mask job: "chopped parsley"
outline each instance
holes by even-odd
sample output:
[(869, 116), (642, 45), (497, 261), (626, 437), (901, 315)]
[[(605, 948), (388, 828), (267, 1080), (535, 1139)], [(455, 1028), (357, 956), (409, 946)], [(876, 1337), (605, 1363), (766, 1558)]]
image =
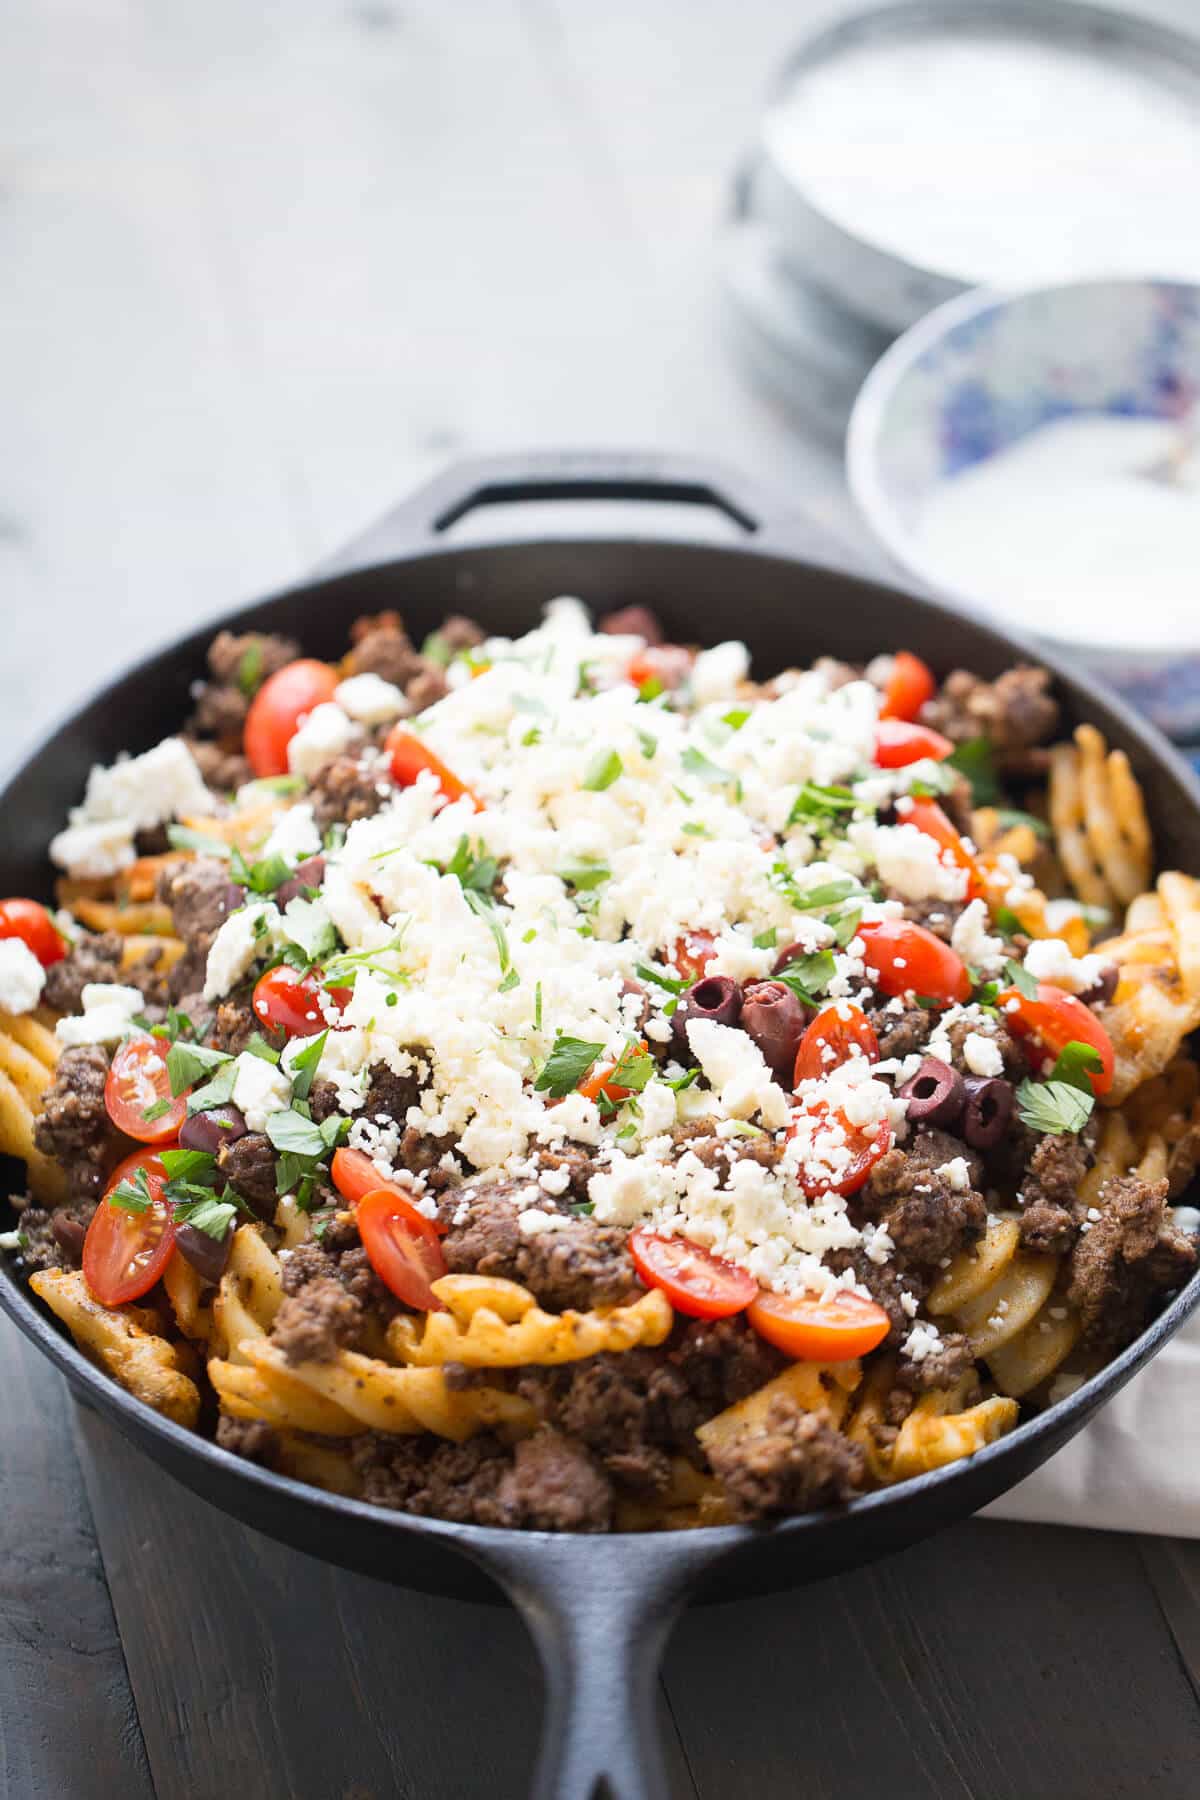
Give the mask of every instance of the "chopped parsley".
[(465, 833), (458, 841), (454, 854), (441, 870), (445, 874), (455, 876), (464, 890), (490, 895), (498, 873), (498, 862), (481, 842), (473, 846)]
[(690, 984), (685, 980), (669, 976), (663, 971), (642, 963), (636, 963), (635, 972), (640, 979), (650, 982), (669, 993), (675, 995), (681, 994)]
[(1049, 1078), (1050, 1082), (1061, 1082), (1077, 1088), (1086, 1095), (1094, 1096), (1094, 1086), (1090, 1075), (1101, 1073), (1103, 1066), (1100, 1054), (1092, 1045), (1076, 1040), (1072, 1040), (1065, 1045), (1057, 1058)]
[(298, 896), (289, 903), (286, 912), (285, 930), (290, 940), (300, 948), (310, 963), (323, 959), (336, 950), (338, 942), (337, 932), (324, 908), (314, 901)]
[(626, 1046), (604, 1085), (622, 1088), (634, 1093), (640, 1093), (652, 1077), (656, 1066), (653, 1058), (642, 1044), (636, 1043)]
[(292, 879), (294, 870), (284, 857), (278, 853), (248, 864), (240, 850), (235, 845), (230, 852), (230, 875), (233, 880), (257, 894), (271, 894), (285, 882)]
[(992, 743), (986, 736), (980, 736), (958, 746), (945, 761), (967, 779), (971, 788), (973, 806), (980, 807), (993, 805), (1000, 796), (1000, 789), (995, 770)]
[(1009, 957), (1004, 964), (1004, 975), (1010, 985), (1016, 988), (1021, 995), (1030, 999), (1036, 999), (1038, 985), (1037, 981), (1021, 964)]
[(592, 1042), (563, 1035), (559, 1033), (546, 1060), (539, 1071), (534, 1084), (535, 1090), (548, 1093), (553, 1099), (564, 1099), (582, 1083), (604, 1047), (602, 1042)]
[(725, 785), (736, 779), (731, 772), (716, 765), (697, 748), (689, 745), (683, 752), (680, 760), (682, 768), (708, 785)]
[(831, 950), (823, 949), (811, 953), (803, 954), (791, 960), (771, 978), (786, 985), (802, 1001), (812, 1003), (824, 994), (836, 971), (835, 959)]
[(311, 1089), (328, 1037), (328, 1028), (319, 1034), (308, 1038), (303, 1049), (290, 1058), (289, 1069), (292, 1081), (294, 1099), (308, 1101)]
[(594, 792), (606, 791), (623, 773), (623, 763), (618, 753), (613, 748), (599, 752), (591, 759), (584, 773), (582, 784), (583, 790)]
[(187, 1102), (189, 1116), (201, 1111), (210, 1110), (231, 1103), (238, 1072), (235, 1061), (227, 1059), (218, 1069), (210, 1081), (190, 1094)]
[(611, 869), (601, 863), (583, 863), (556, 871), (560, 880), (580, 893), (595, 889), (611, 878)]
[(248, 699), (254, 696), (262, 682), (263, 676), (263, 658), (262, 643), (260, 639), (254, 638), (239, 660), (236, 677), (238, 686), (244, 696)]
[(1011, 938), (1024, 933), (1025, 928), (1019, 916), (1011, 909), (1001, 904), (993, 907), (992, 914), (993, 920), (998, 929)]
[(996, 816), (998, 824), (1007, 829), (1023, 826), (1028, 827), (1038, 838), (1050, 838), (1050, 828), (1047, 822), (1028, 812), (1017, 809), (1002, 808), (997, 810)]
[(1016, 1097), (1019, 1117), (1030, 1129), (1047, 1134), (1077, 1134), (1086, 1124), (1094, 1108), (1094, 1096), (1067, 1081), (1054, 1079), (1044, 1082), (1036, 1082), (1026, 1079), (1018, 1088)]
[(757, 949), (769, 949), (777, 947), (778, 933), (777, 928), (771, 928), (766, 931), (755, 935), (753, 939), (753, 946)]
[(653, 760), (656, 754), (658, 746), (658, 740), (651, 733), (638, 728), (636, 734), (643, 757), (648, 761)]
[(786, 822), (787, 827), (802, 823), (808, 828), (819, 832), (830, 829), (837, 821), (838, 814), (853, 811), (859, 803), (849, 788), (841, 785), (824, 786), (808, 781), (803, 784), (796, 796)]
[(176, 1039), (167, 1053), (166, 1065), (173, 1095), (177, 1097), (206, 1075), (233, 1060), (228, 1053), (199, 1044), (185, 1043)]

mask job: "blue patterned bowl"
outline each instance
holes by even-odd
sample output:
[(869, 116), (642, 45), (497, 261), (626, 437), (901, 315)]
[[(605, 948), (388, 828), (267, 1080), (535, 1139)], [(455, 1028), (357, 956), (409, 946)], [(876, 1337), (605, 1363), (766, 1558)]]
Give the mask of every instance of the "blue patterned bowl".
[[(856, 401), (847, 437), (847, 475), (854, 498), (870, 526), (898, 562), (931, 590), (975, 610), (987, 610), (981, 596), (943, 578), (918, 546), (915, 527), (923, 505), (940, 483), (1051, 420), (1082, 411), (1175, 420), (1200, 399), (1200, 287), (1167, 281), (1121, 280), (1078, 283), (1006, 296), (978, 289), (942, 304), (894, 343), (872, 370)], [(1200, 739), (1200, 570), (1194, 636), (1168, 653), (1138, 648), (1135, 595), (1130, 596), (1130, 643), (1119, 648), (1058, 639), (1056, 649), (1101, 675), (1174, 737)]]

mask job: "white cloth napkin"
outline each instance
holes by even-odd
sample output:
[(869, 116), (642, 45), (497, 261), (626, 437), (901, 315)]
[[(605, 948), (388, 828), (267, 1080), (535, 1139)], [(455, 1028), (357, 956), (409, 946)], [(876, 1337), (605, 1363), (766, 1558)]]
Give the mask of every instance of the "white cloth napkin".
[(1148, 1363), (1078, 1436), (1036, 1473), (985, 1510), (985, 1516), (1181, 1536), (1200, 1536), (1200, 1316), (1197, 1312), (1152, 1362)]

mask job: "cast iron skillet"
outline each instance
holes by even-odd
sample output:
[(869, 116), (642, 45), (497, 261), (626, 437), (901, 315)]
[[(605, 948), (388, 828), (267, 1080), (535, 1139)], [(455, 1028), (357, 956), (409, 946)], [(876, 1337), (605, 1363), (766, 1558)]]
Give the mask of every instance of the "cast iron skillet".
[[(1139, 1339), (1082, 1390), (967, 1461), (825, 1513), (796, 1518), (771, 1529), (716, 1528), (682, 1533), (597, 1538), (509, 1532), (423, 1520), (328, 1494), (249, 1465), (137, 1404), (81, 1356), (2, 1258), (0, 1305), (67, 1376), (76, 1392), (188, 1487), (243, 1521), (312, 1554), (402, 1585), (464, 1598), (494, 1598), (496, 1582), (520, 1609), (540, 1646), (549, 1692), (546, 1738), (535, 1785), (540, 1800), (636, 1800), (666, 1793), (653, 1722), (653, 1680), (669, 1629), (687, 1597), (730, 1598), (809, 1581), (900, 1548), (981, 1507), (1038, 1467), (1158, 1350), (1200, 1300), (1199, 1275)], [(508, 459), (461, 465), (417, 496), (398, 515), (409, 545), (389, 561), (323, 577), (231, 614), (225, 624), (294, 632), (309, 654), (337, 656), (356, 615), (397, 606), (418, 638), (449, 610), (468, 610), (489, 627), (511, 633), (530, 626), (547, 597), (572, 592), (602, 608), (644, 601), (658, 610), (672, 639), (709, 642), (742, 636), (765, 672), (825, 652), (860, 661), (892, 647), (910, 647), (942, 672), (959, 664), (992, 676), (1029, 650), (990, 625), (788, 552), (786, 517), (726, 471), (691, 462), (610, 455)], [(213, 629), (211, 623), (112, 681), (31, 752), (0, 793), (0, 892), (48, 896), (47, 842), (80, 794), (89, 765), (150, 744), (177, 728)], [(629, 536), (465, 543), (441, 537), (451, 523), (488, 502), (556, 499), (695, 502), (723, 511), (741, 535), (730, 545)], [(1128, 753), (1146, 791), (1162, 865), (1200, 868), (1200, 783), (1159, 736), (1106, 691), (1042, 658), (1055, 669), (1068, 718), (1089, 718)]]

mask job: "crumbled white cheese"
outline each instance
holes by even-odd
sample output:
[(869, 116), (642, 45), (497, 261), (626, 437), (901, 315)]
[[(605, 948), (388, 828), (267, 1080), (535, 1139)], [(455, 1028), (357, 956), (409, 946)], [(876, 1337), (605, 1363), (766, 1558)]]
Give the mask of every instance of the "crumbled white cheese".
[(280, 936), (280, 914), (272, 902), (247, 905), (229, 914), (216, 933), (208, 954), (203, 997), (210, 1001), (222, 998), (245, 976), (258, 958), (267, 955)]
[(413, 710), (401, 689), (373, 672), (366, 672), (343, 680), (335, 690), (334, 701), (351, 719), (368, 726), (391, 722)]
[(236, 1059), (236, 1076), (231, 1100), (243, 1113), (249, 1131), (264, 1132), (269, 1117), (288, 1108), (291, 1098), (291, 1082), (284, 1069), (251, 1052), (243, 1052)]
[(109, 820), (70, 825), (51, 840), (49, 851), (52, 861), (74, 878), (108, 878), (135, 861), (134, 829), (128, 820)]
[(699, 653), (691, 670), (691, 692), (696, 705), (702, 706), (726, 700), (735, 696), (739, 685), (749, 674), (750, 658), (746, 644), (731, 639)]
[(325, 702), (315, 707), (302, 722), (288, 743), (288, 762), (290, 771), (310, 779), (322, 765), (345, 749), (357, 736), (356, 727), (340, 706), (333, 702)]
[(94, 766), (89, 775), (83, 803), (72, 815), (72, 823), (79, 824), (118, 820), (127, 823), (134, 831), (150, 828), (187, 813), (208, 811), (213, 800), (192, 754), (180, 738), (171, 736), (141, 755), (121, 759), (110, 767)]
[(963, 1043), (963, 1059), (972, 1073), (981, 1077), (998, 1077), (1003, 1075), (1004, 1067), (1003, 1055), (995, 1039), (977, 1031), (967, 1033)]
[(941, 1349), (941, 1339), (939, 1329), (931, 1323), (922, 1321), (915, 1324), (907, 1336), (902, 1347), (904, 1354), (913, 1362), (922, 1362)]
[(571, 1223), (569, 1215), (550, 1213), (538, 1207), (529, 1207), (519, 1212), (517, 1222), (521, 1234), (528, 1237), (540, 1235), (546, 1232), (564, 1228)]
[(960, 1156), (951, 1159), (935, 1168), (934, 1173), (944, 1178), (954, 1191), (963, 1192), (970, 1190), (971, 1183), (969, 1167), (964, 1157)]
[(774, 1081), (761, 1050), (744, 1032), (709, 1019), (692, 1019), (686, 1027), (689, 1046), (713, 1088), (720, 1090), (719, 1106), (725, 1117), (747, 1120), (757, 1113), (768, 1127), (778, 1128), (787, 1123), (790, 1111), (786, 1097)]
[(1098, 984), (1106, 966), (1105, 958), (1099, 954), (1088, 954), (1076, 960), (1065, 941), (1055, 938), (1044, 938), (1031, 941), (1024, 958), (1024, 968), (1035, 980), (1044, 981), (1073, 994), (1084, 992)]
[(322, 845), (321, 835), (315, 823), (312, 806), (306, 802), (298, 802), (283, 813), (264, 844), (262, 852), (263, 858), (278, 855), (294, 864), (320, 852)]
[(145, 1005), (144, 997), (139, 989), (118, 984), (93, 983), (84, 985), (81, 995), (84, 1010), (81, 1015), (65, 1017), (57, 1021), (56, 1034), (60, 1042), (67, 1046), (116, 1043), (137, 1029), (132, 1023), (134, 1015), (139, 1014)]
[(1172, 1221), (1176, 1229), (1187, 1234), (1195, 1234), (1200, 1232), (1200, 1210), (1193, 1206), (1187, 1204), (1174, 1206), (1171, 1210)]
[(880, 879), (890, 888), (907, 900), (934, 898), (957, 900), (966, 896), (967, 871), (944, 859), (936, 840), (909, 823), (895, 826), (880, 826), (874, 832), (874, 856)]
[(16, 937), (0, 939), (0, 1008), (14, 1014), (26, 1013), (38, 1005), (46, 977), (46, 971), (36, 956), (22, 940)]
[(1003, 939), (988, 933), (989, 916), (986, 904), (981, 898), (970, 901), (953, 925), (950, 944), (960, 957), (983, 976), (994, 976), (1002, 970), (1006, 954)]

